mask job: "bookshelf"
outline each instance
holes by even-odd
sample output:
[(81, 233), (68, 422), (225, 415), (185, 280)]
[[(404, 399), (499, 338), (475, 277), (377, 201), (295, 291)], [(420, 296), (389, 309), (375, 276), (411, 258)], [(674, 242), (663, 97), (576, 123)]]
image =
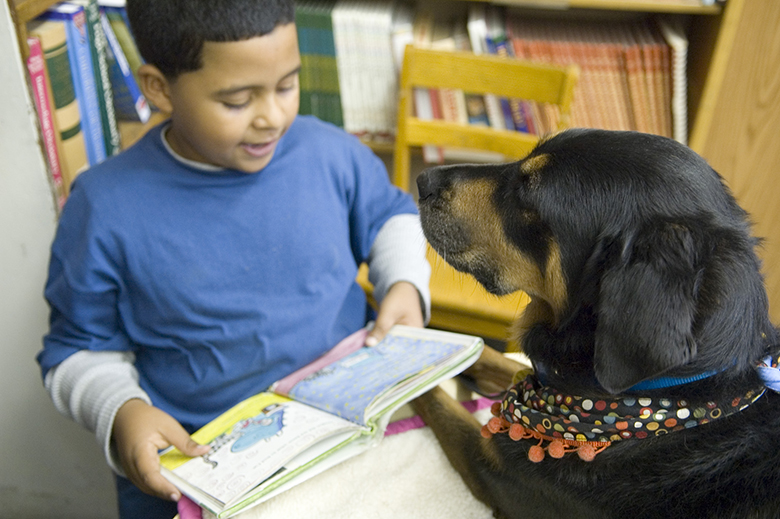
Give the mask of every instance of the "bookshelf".
[[(713, 115), (714, 107), (725, 73), (725, 65), (730, 54), (736, 27), (745, 0), (728, 0), (724, 8), (720, 5), (702, 5), (701, 0), (493, 0), (492, 3), (521, 8), (560, 10), (593, 11), (594, 15), (606, 11), (683, 15), (690, 16), (689, 71), (689, 135), (691, 146), (694, 150), (701, 152)], [(26, 24), (56, 2), (52, 0), (9, 0), (22, 54), (24, 59), (28, 51), (26, 44)], [(392, 152), (392, 145), (368, 143), (377, 153), (386, 154)], [(131, 133), (138, 134), (138, 129), (134, 128)], [(464, 0), (454, 0), (460, 3)]]

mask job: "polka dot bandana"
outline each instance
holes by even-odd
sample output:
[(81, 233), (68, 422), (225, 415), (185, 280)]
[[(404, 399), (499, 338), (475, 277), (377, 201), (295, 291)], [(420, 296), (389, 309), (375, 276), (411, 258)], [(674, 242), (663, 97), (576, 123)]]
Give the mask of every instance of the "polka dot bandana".
[(483, 436), (507, 431), (513, 440), (536, 439), (539, 443), (528, 452), (532, 461), (541, 461), (546, 453), (558, 459), (567, 452), (576, 451), (582, 459), (589, 461), (614, 441), (647, 438), (698, 426), (741, 411), (763, 395), (765, 387), (757, 388), (726, 402), (681, 400), (627, 396), (608, 398), (591, 398), (564, 394), (550, 387), (542, 385), (532, 372), (508, 390), (502, 402), (496, 402), (492, 410), (494, 416), (483, 428)]

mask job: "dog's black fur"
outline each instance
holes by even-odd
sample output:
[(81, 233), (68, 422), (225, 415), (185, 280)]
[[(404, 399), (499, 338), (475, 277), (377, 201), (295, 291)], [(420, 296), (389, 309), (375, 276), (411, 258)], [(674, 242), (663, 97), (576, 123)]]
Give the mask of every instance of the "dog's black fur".
[[(544, 366), (549, 384), (566, 393), (591, 396), (621, 394), (637, 383), (657, 376), (686, 377), (714, 370), (719, 373), (698, 382), (641, 393), (647, 397), (731, 399), (761, 385), (753, 366), (768, 352), (776, 351), (777, 333), (769, 320), (767, 299), (746, 212), (740, 208), (718, 174), (698, 155), (673, 140), (641, 133), (592, 130), (570, 130), (544, 140), (525, 158), (512, 164), (447, 166), (429, 169), (418, 178), (420, 215), (428, 242), (455, 268), (471, 274), (497, 296), (523, 289), (533, 298), (515, 329), (519, 345), (537, 366)], [(477, 422), (439, 389), (416, 400), (415, 406), (437, 436), (452, 463), (477, 497), (493, 507), (497, 516), (538, 519), (636, 517), (683, 518), (780, 518), (780, 396), (770, 390), (746, 410), (711, 423), (653, 438), (615, 442), (590, 463), (573, 455), (531, 463), (526, 453), (535, 440), (512, 441), (505, 433), (482, 439)]]

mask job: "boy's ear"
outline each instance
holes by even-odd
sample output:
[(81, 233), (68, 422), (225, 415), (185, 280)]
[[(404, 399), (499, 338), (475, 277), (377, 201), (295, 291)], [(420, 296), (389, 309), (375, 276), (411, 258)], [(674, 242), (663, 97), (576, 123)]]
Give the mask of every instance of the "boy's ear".
[(169, 81), (161, 71), (153, 65), (149, 64), (144, 64), (139, 67), (137, 73), (140, 87), (149, 102), (165, 113), (171, 113), (173, 108), (170, 99), (170, 86)]

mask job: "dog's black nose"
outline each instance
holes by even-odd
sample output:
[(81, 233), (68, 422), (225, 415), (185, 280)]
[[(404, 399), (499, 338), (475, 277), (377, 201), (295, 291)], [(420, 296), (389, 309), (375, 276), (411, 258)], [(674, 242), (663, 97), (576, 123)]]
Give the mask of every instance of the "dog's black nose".
[(421, 201), (431, 197), (436, 197), (441, 193), (443, 186), (440, 179), (441, 175), (437, 174), (437, 170), (434, 168), (423, 171), (417, 178), (418, 195)]

